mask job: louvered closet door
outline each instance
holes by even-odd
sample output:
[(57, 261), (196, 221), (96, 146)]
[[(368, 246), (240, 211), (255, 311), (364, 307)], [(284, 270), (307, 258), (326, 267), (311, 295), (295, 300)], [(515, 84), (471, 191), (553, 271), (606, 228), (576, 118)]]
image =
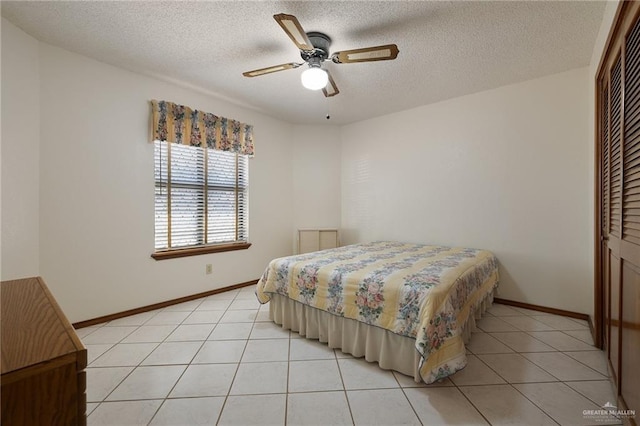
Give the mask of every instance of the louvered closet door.
[(623, 262), (620, 295), (621, 300), (619, 312), (620, 332), (620, 392), (631, 409), (640, 409), (640, 345), (640, 18), (636, 20), (626, 38), (624, 46), (625, 53), (624, 72), (623, 160), (622, 235), (621, 255)]
[(606, 55), (603, 59), (598, 78), (598, 149), (600, 161), (599, 168), (599, 208), (600, 268), (602, 280), (602, 310), (604, 318), (604, 341), (614, 381), (619, 395), (618, 406), (640, 410), (640, 381), (637, 377), (640, 366), (640, 24), (638, 17), (640, 10), (640, 2), (623, 2), (619, 13), (617, 30), (612, 36)]
[(602, 207), (600, 211), (601, 231), (601, 248), (603, 255), (601, 265), (603, 281), (606, 285), (602, 292), (603, 302), (602, 308), (604, 319), (603, 329), (604, 333), (603, 339), (603, 343), (607, 352), (610, 346), (610, 291), (609, 278), (610, 274), (609, 261), (611, 254), (608, 250), (608, 242), (610, 225), (609, 221), (610, 215), (610, 150), (609, 127), (609, 89), (608, 80), (600, 83), (601, 94), (600, 101), (600, 106), (602, 113), (600, 116), (600, 140), (601, 180)]
[(622, 57), (618, 56), (610, 72), (609, 81), (610, 86), (609, 97), (609, 134), (610, 158), (609, 165), (610, 169), (609, 192), (610, 196), (609, 203), (609, 231), (608, 236), (609, 256), (608, 263), (610, 276), (609, 293), (609, 311), (610, 315), (609, 326), (609, 341), (608, 350), (615, 380), (619, 377), (619, 321), (615, 320), (619, 315), (619, 302), (620, 298), (619, 287), (621, 268), (620, 248), (621, 222), (622, 165), (621, 144), (621, 132), (622, 86), (621, 82), (622, 68)]

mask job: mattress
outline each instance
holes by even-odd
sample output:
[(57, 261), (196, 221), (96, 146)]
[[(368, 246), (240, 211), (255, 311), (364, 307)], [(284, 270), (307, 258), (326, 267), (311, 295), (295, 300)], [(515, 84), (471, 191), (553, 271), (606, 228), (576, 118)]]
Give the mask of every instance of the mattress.
[(466, 366), (463, 331), (468, 321), (474, 317), (474, 313), (490, 299), (498, 282), (497, 260), (493, 254), (485, 250), (393, 242), (375, 242), (349, 246), (272, 260), (258, 283), (256, 294), (261, 303), (267, 303), (274, 294), (333, 316), (350, 320), (408, 339), (416, 352), (418, 376), (428, 384), (452, 374)]

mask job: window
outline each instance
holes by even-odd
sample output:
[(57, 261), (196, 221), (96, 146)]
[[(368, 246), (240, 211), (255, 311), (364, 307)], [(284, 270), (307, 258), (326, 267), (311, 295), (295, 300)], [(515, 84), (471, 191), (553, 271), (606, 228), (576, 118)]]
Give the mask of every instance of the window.
[(213, 252), (248, 248), (248, 156), (231, 152), (210, 149), (160, 141), (155, 141), (155, 252), (152, 256), (157, 259)]

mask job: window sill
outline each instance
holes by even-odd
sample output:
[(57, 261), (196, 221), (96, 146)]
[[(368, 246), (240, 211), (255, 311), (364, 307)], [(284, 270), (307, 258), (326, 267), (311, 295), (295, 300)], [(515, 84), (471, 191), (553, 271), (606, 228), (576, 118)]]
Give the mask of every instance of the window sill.
[(216, 245), (191, 248), (177, 249), (152, 253), (150, 256), (156, 260), (163, 260), (191, 256), (222, 252), (248, 249), (251, 245), (251, 243), (234, 243), (232, 244)]

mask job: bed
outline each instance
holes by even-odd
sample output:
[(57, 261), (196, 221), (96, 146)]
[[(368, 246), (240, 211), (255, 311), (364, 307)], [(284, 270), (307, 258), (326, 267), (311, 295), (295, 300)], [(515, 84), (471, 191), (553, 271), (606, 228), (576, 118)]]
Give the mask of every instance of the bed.
[(492, 302), (498, 279), (497, 259), (490, 251), (385, 241), (351, 245), (317, 252), (280, 258), (271, 261), (257, 285), (256, 295), (261, 303), (270, 302), (270, 319), (284, 328), (297, 332), (310, 339), (318, 339), (332, 347), (379, 364), (382, 368), (395, 370), (412, 377), (418, 382), (432, 383), (450, 375), (466, 366), (465, 344), (475, 326), (475, 321)]

